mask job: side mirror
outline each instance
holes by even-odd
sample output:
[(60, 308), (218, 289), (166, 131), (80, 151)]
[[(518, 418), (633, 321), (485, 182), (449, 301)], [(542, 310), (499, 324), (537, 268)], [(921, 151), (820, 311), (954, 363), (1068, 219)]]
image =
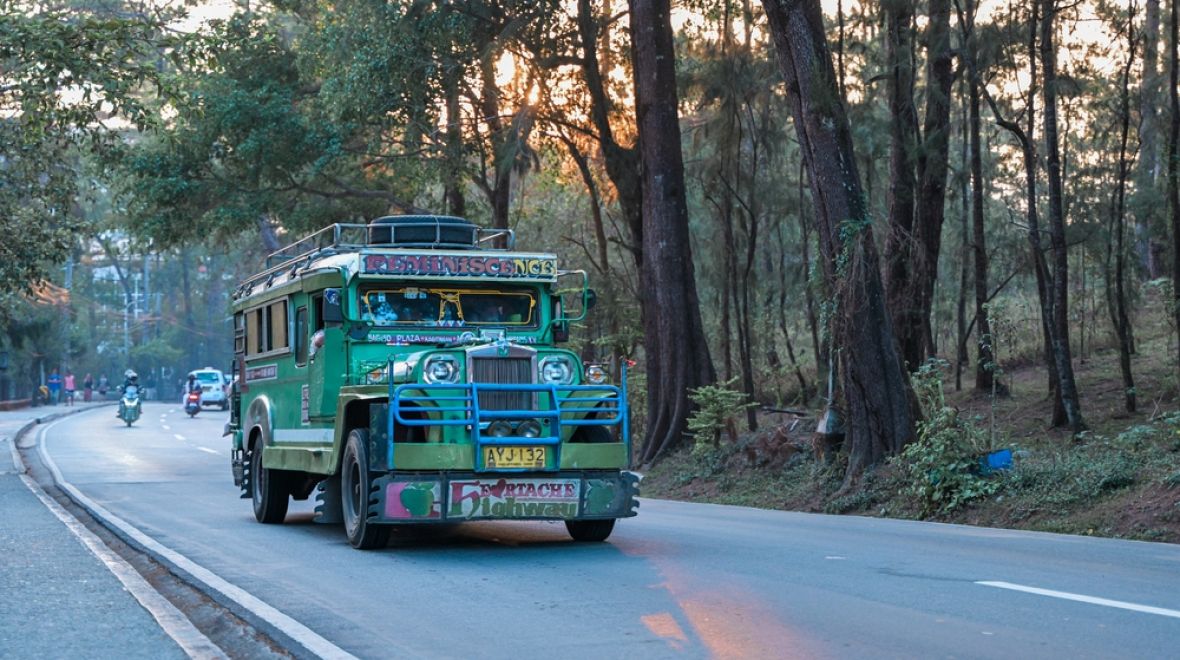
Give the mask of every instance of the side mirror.
[(324, 290), (322, 315), (323, 313), (323, 322), (327, 324), (331, 323), (338, 324), (343, 322), (343, 316), (341, 292), (340, 288), (329, 288)]
[(597, 295), (595, 289), (586, 289), (584, 307), (587, 312), (596, 305), (597, 301)]

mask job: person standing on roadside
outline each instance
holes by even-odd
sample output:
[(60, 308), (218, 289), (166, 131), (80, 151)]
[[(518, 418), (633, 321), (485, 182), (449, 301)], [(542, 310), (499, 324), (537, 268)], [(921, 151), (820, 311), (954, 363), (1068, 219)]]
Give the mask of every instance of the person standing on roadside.
[(98, 390), (101, 399), (105, 400), (107, 393), (109, 389), (109, 380), (104, 374), (100, 376), (98, 382)]
[(84, 402), (91, 402), (93, 393), (94, 383), (93, 376), (88, 372), (83, 379), (83, 390)]
[(76, 389), (76, 380), (72, 370), (67, 370), (64, 380), (64, 384), (65, 402), (67, 406), (73, 406)]
[(47, 380), (48, 396), (51, 405), (57, 405), (60, 395), (62, 384), (62, 379), (56, 368), (54, 368)]

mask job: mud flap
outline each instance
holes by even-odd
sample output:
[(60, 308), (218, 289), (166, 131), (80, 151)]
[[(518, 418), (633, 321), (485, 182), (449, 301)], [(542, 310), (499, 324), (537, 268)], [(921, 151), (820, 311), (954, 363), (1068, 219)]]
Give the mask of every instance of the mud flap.
[(316, 488), (316, 500), (315, 515), (313, 522), (323, 524), (343, 524), (342, 499), (339, 473), (321, 481)]

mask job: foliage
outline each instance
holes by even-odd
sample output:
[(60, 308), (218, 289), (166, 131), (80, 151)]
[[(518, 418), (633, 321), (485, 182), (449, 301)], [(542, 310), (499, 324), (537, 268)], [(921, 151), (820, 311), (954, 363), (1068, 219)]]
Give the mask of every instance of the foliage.
[(1027, 462), (1013, 471), (1010, 487), (1014, 492), (1020, 492), (1031, 504), (1027, 506), (1029, 513), (1042, 510), (1052, 513), (1060, 513), (1077, 504), (1091, 501), (1109, 492), (1129, 486), (1135, 482), (1138, 465), (1132, 453), (1120, 451), (1104, 442), (1079, 451), (1057, 453), (1037, 462)]
[(908, 493), (919, 500), (925, 514), (953, 512), (975, 499), (992, 495), (1000, 489), (1000, 481), (979, 475), (979, 459), (982, 451), (989, 446), (987, 430), (978, 428), (971, 420), (962, 418), (957, 410), (947, 404), (943, 393), (940, 369), (946, 364), (939, 361), (928, 361), (913, 376), (915, 391), (926, 413), (926, 419), (919, 424), (917, 441), (909, 444), (894, 461), (903, 466), (909, 477)]
[(0, 292), (22, 289), (47, 276), (48, 263), (62, 263), (81, 222), (72, 214), (82, 162), (87, 155), (109, 155), (118, 145), (116, 126), (123, 123), (143, 128), (159, 118), (150, 97), (161, 92), (164, 84), (158, 70), (165, 53), (177, 60), (191, 55), (176, 37), (164, 36), (161, 27), (167, 16), (120, 18), (94, 14), (83, 10), (55, 10), (33, 11), (11, 0), (0, 0), (0, 70), (4, 71), (0, 95), (0, 216), (5, 240), (0, 247)]
[(745, 393), (732, 389), (738, 378), (734, 378), (726, 382), (698, 387), (690, 390), (690, 399), (696, 408), (687, 421), (687, 427), (695, 437), (694, 450), (707, 451), (710, 447), (715, 448), (719, 447), (721, 431), (734, 428), (734, 418), (748, 408), (757, 407), (757, 403), (748, 401)]

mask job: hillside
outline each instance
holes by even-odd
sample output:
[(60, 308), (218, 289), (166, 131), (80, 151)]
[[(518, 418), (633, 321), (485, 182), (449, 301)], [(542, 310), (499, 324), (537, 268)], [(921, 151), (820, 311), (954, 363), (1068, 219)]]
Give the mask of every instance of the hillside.
[[(719, 449), (685, 447), (644, 473), (644, 496), (802, 511), (933, 520), (954, 523), (1180, 543), (1180, 406), (1177, 399), (1176, 339), (1157, 300), (1149, 300), (1139, 319), (1137, 352), (1132, 363), (1139, 406), (1135, 413), (1126, 413), (1116, 351), (1109, 339), (1099, 337), (1075, 363), (1084, 417), (1090, 429), (1075, 440), (1064, 430), (1048, 428), (1050, 405), (1045, 368), (1017, 351), (1001, 377), (1011, 395), (993, 398), (971, 391), (971, 372), (965, 369), (963, 391), (955, 393), (953, 373), (944, 367), (942, 377), (948, 409), (960, 425), (942, 437), (949, 441), (939, 449), (926, 447), (916, 454), (923, 461), (920, 469), (906, 469), (898, 459), (869, 471), (856, 488), (842, 494), (840, 456), (825, 461), (814, 455), (811, 439), (819, 410), (806, 417), (763, 412), (758, 433), (738, 435), (736, 442), (723, 441)], [(1005, 448), (1013, 450), (1012, 468), (983, 475), (975, 468), (978, 451)]]

